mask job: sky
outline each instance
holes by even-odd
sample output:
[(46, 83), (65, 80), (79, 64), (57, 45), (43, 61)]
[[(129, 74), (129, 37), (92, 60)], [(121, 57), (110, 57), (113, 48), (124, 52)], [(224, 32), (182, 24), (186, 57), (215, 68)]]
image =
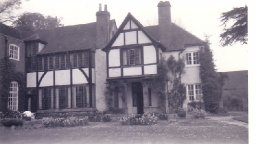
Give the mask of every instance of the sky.
[[(170, 0), (172, 21), (186, 30), (190, 32), (204, 41), (206, 35), (209, 39), (211, 44), (210, 46), (212, 50), (217, 71), (222, 72), (227, 71), (248, 70), (248, 45), (235, 44), (235, 45), (223, 47), (220, 44), (220, 38), (219, 36), (223, 29), (220, 20), (221, 13), (228, 11), (236, 7), (240, 7), (248, 5), (246, 0), (192, 0)], [(145, 26), (152, 25), (156, 25), (158, 22), (158, 10), (157, 5), (160, 0), (23, 0), (22, 8), (18, 11), (18, 15), (24, 12), (38, 12), (44, 15), (56, 16), (62, 18), (62, 23), (65, 25), (72, 25), (89, 23), (96, 21), (96, 13), (99, 7), (99, 2), (103, 5), (106, 4), (111, 15), (111, 19), (115, 19), (118, 27), (119, 27), (125, 17), (129, 12)]]

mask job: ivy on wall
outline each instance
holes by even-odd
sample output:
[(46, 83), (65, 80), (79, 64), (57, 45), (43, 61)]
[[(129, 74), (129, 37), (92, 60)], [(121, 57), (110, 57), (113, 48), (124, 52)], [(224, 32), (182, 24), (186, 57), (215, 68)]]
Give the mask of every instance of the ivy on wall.
[(4, 111), (3, 112), (7, 111), (7, 107), (9, 92), (10, 82), (12, 81), (16, 81), (18, 82), (19, 90), (19, 97), (18, 95), (19, 101), (19, 110), (25, 110), (26, 104), (26, 96), (25, 98), (26, 90), (26, 86), (25, 82), (26, 82), (24, 74), (20, 72), (16, 72), (15, 69), (15, 65), (14, 63), (10, 61), (8, 57), (4, 57), (6, 58), (0, 59), (0, 90), (1, 88), (0, 95), (0, 111)]
[[(178, 108), (182, 108), (183, 103), (186, 98), (185, 91), (186, 93), (185, 87), (181, 82), (181, 76), (184, 72), (184, 61), (181, 59), (177, 60), (172, 56), (170, 56), (167, 60), (161, 59), (158, 65), (158, 74), (155, 78), (153, 82), (153, 86), (154, 88), (157, 92), (160, 98), (160, 105), (167, 113), (170, 109), (172, 113), (173, 112), (177, 112)], [(166, 99), (168, 103), (166, 105)]]

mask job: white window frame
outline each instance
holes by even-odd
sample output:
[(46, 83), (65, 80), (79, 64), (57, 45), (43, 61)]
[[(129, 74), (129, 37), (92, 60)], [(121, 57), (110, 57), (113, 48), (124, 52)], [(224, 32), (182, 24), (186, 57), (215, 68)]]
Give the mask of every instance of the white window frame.
[[(186, 92), (188, 100), (191, 101), (202, 101), (203, 94), (202, 93), (202, 85), (199, 83), (195, 83), (197, 84), (187, 84), (186, 88)], [(190, 88), (192, 87), (192, 89), (188, 89)], [(193, 91), (192, 92), (192, 93), (189, 92)]]
[[(185, 53), (185, 60), (186, 66), (199, 66), (200, 64), (199, 58), (200, 56), (198, 51), (192, 51), (194, 52), (189, 52)], [(189, 55), (190, 59), (188, 57), (189, 54), (190, 56)], [(190, 62), (188, 62), (188, 58), (189, 60)]]
[(20, 47), (14, 44), (9, 44), (9, 59), (11, 59), (19, 61), (20, 59)]
[(9, 110), (18, 111), (18, 99), (19, 89), (18, 82), (14, 81), (13, 80), (10, 84), (9, 92), (8, 101), (8, 108)]

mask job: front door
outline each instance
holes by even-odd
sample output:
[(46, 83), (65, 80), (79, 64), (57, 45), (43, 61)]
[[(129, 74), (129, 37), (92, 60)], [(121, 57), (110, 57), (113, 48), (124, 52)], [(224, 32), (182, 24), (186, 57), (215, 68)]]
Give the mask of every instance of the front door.
[(137, 112), (138, 114), (142, 114), (144, 113), (144, 109), (142, 108), (144, 108), (143, 97), (143, 88), (141, 83), (139, 82), (135, 82), (133, 83), (132, 84), (132, 94), (133, 102), (133, 106), (137, 106)]

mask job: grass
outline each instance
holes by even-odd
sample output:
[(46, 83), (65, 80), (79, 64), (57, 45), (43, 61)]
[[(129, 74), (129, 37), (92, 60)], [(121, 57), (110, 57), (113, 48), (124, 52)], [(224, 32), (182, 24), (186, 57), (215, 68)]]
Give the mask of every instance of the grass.
[(4, 133), (1, 132), (0, 138), (0, 142), (14, 144), (24, 143), (29, 144), (33, 144), (35, 143), (40, 144), (49, 143), (47, 144), (57, 143), (61, 143), (65, 144), (72, 143), (92, 143), (90, 144), (99, 143), (111, 143), (115, 144), (130, 143), (138, 143), (142, 144), (146, 143), (177, 144), (195, 144), (199, 143), (210, 144), (225, 144), (248, 144), (248, 129), (241, 127), (233, 125), (226, 124), (214, 121), (207, 119), (181, 119), (174, 122), (162, 121), (155, 125), (149, 126), (124, 126), (117, 122), (102, 123), (90, 122), (88, 126), (65, 128), (48, 128), (26, 129), (18, 129), (16, 130), (0, 127), (0, 131), (4, 131)]

